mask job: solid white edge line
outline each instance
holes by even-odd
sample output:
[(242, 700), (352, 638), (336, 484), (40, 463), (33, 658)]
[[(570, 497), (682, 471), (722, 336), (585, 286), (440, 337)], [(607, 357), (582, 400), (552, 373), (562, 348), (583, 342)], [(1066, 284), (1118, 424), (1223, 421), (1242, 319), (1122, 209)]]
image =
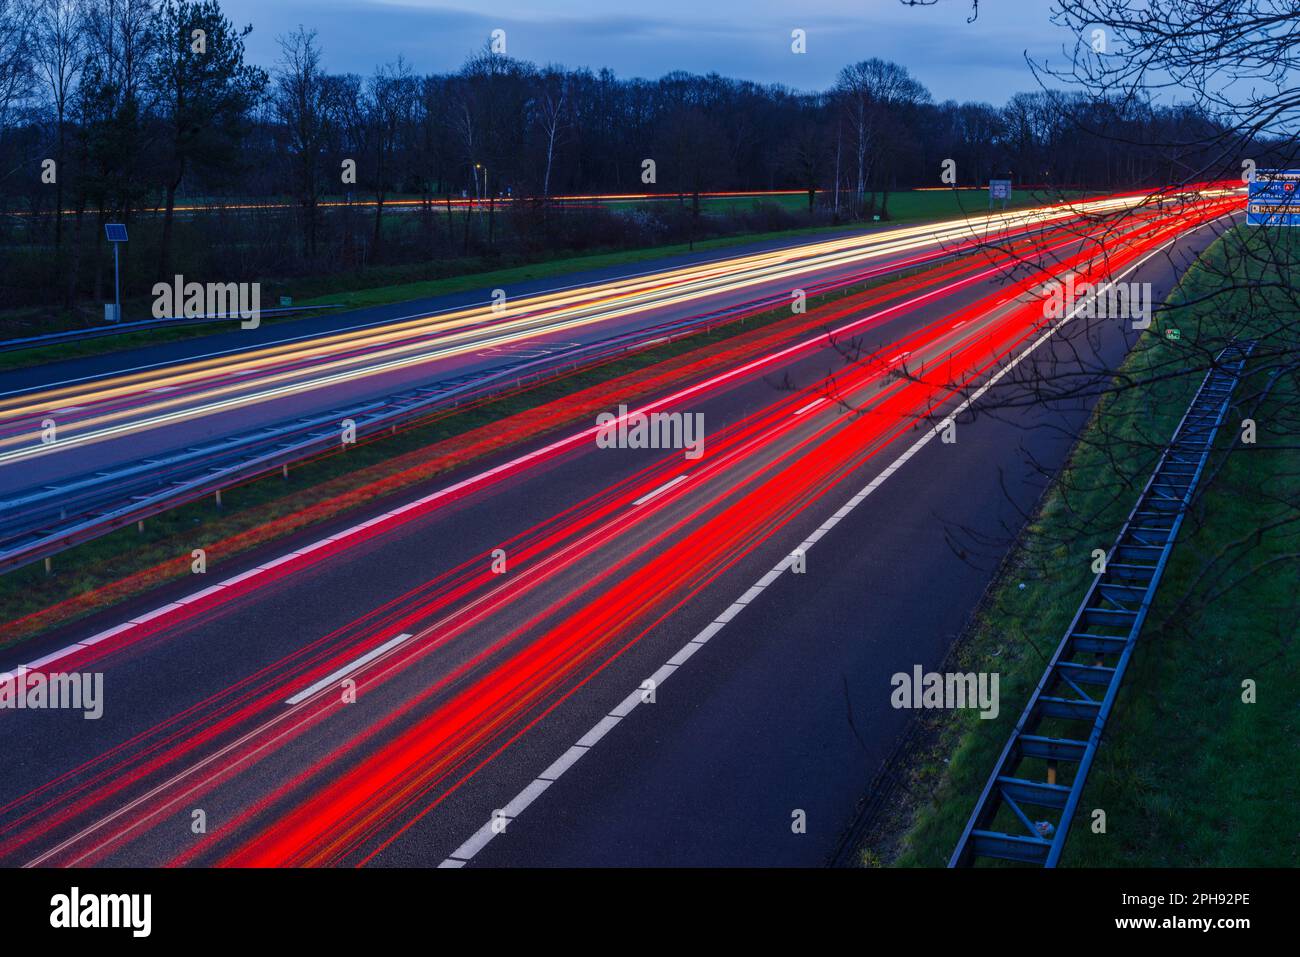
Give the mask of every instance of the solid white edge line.
[(609, 712), (609, 716), (621, 719), (627, 716), (641, 701), (642, 689), (638, 688), (629, 694), (622, 702)]
[[(439, 866), (453, 867), (462, 866), (464, 862), (473, 858), (496, 834), (496, 820), (491, 820), (477, 831), (443, 862)], [(456, 859), (460, 859), (460, 863), (456, 863)]]
[(512, 820), (520, 814), (530, 804), (554, 782), (538, 778), (532, 782), (502, 809), (502, 817)]
[(706, 642), (725, 626), (725, 622), (719, 621), (714, 621), (699, 633), (692, 641), (701, 644)]
[[(571, 748), (525, 788), (507, 807), (531, 793), (522, 806), (530, 804), (540, 792), (530, 793), (540, 781), (548, 787), (553, 783), (620, 721), (619, 717), (606, 715)], [(1036, 338), (1031, 344), (948, 414), (944, 420), (954, 419), (976, 402), (1012, 370), (1075, 317), (1084, 304), (1079, 304), (1069, 313)], [(736, 602), (731, 605), (709, 625), (682, 647), (652, 678), (656, 685), (682, 665), (746, 605)], [(457, 869), (469, 862), (498, 833), (490, 821), (438, 866)], [(760, 592), (792, 565), (795, 550), (807, 553), (824, 532), (820, 529), (789, 553), (745, 593)], [(939, 433), (933, 429), (925, 432), (886, 468), (890, 475), (923, 448)], [(855, 495), (841, 512), (848, 513), (883, 484), (884, 472)], [(1129, 275), (1178, 239), (1147, 254), (1111, 281)]]
[(576, 744), (581, 747), (591, 748), (621, 720), (620, 718), (607, 714), (590, 729)]
[(583, 755), (588, 749), (575, 744), (571, 747), (545, 770), (538, 777), (544, 780), (553, 781), (557, 779)]
[[(736, 378), (804, 348), (828, 335), (839, 335), (863, 323), (896, 311), (903, 306), (934, 298), (961, 283), (951, 283), (913, 298), (851, 321), (828, 334), (822, 334), (785, 347), (765, 357), (754, 360), (660, 399), (649, 402), (627, 415), (646, 413), (652, 409), (668, 406), (719, 383)], [(450, 495), (539, 456), (578, 442), (601, 431), (601, 426), (591, 426), (537, 449), (524, 453), (509, 461), (475, 474), (420, 498), (396, 507), (369, 521), (351, 526), (323, 540), (337, 542), (349, 538), (363, 529)], [(204, 592), (210, 593), (256, 577), (298, 555), (292, 552), (224, 580)], [(53, 652), (39, 660), (48, 663), (73, 654), (127, 629), (120, 625)], [(132, 626), (151, 619), (165, 611), (180, 607), (197, 598), (197, 592), (184, 598), (126, 623)], [(314, 543), (296, 551), (306, 552), (316, 547)]]

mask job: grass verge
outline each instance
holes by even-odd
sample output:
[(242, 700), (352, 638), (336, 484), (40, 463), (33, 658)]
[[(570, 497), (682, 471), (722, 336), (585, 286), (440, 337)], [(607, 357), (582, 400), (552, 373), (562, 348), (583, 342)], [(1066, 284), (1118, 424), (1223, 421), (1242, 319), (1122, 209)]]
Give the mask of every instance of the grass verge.
[(915, 269), (811, 298), (807, 315), (791, 315), (789, 308), (780, 308), (655, 346), (459, 410), (449, 410), (416, 427), (293, 467), (289, 482), (275, 474), (223, 491), (221, 508), (208, 498), (146, 520), (143, 529), (125, 528), (55, 556), (51, 575), (39, 563), (0, 576), (0, 633), (0, 647), (11, 645), (191, 574), (191, 552), (204, 548), (211, 575), (216, 564), (323, 522), (345, 516), (384, 497), (567, 425), (591, 423), (599, 411), (680, 387), (684, 381), (739, 363), (818, 327), (820, 309), (914, 274)]
[[(1286, 424), (1300, 396), (1295, 370), (1273, 377), (1268, 362), (1257, 362), (1234, 398), (1247, 406), (1230, 412), (1197, 503), (1180, 536), (1116, 703), (1063, 857), (1064, 866), (1295, 866), (1300, 863), (1300, 715), (1294, 690), (1300, 686), (1300, 561), (1300, 451), (1279, 426), (1269, 440), (1268, 423)], [(1067, 463), (1000, 569), (946, 668), (1000, 673), (1001, 718), (985, 722), (972, 711), (926, 712), (891, 775), (902, 784), (870, 829), (858, 854), (865, 865), (944, 866), (1002, 746), (1086, 590), (1091, 548), (1109, 546), (1204, 374), (1190, 356), (1229, 335), (1258, 337), (1261, 352), (1293, 347), (1298, 317), (1284, 295), (1269, 296), (1267, 278), (1225, 292), (1222, 275), (1239, 275), (1240, 248), (1260, 239), (1238, 229), (1221, 239), (1186, 276), (1170, 300), (1174, 309), (1161, 327), (1178, 326), (1183, 338), (1171, 342), (1157, 328), (1127, 358), (1114, 390), (1102, 398)], [(1255, 448), (1227, 453), (1247, 415), (1258, 422), (1262, 434)], [(1098, 807), (1106, 812), (1106, 833), (1093, 833), (1089, 814)], [(1243, 702), (1243, 680), (1256, 682), (1257, 703)], [(1276, 278), (1293, 287), (1294, 268), (1283, 263)]]

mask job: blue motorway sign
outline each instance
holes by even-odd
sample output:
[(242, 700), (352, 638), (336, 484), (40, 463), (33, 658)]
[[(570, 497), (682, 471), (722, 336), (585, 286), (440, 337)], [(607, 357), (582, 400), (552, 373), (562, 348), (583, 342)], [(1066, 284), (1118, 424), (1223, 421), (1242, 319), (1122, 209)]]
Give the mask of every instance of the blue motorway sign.
[(1248, 187), (1247, 210), (1247, 225), (1262, 225), (1300, 226), (1300, 170), (1256, 170)]

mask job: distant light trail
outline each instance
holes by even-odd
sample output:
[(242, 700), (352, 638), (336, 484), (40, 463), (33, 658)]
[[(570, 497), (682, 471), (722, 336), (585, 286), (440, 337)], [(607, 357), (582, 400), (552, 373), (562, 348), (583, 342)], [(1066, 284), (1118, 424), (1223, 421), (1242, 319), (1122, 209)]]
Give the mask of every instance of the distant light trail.
[[(881, 347), (805, 388), (779, 394), (712, 436), (699, 463), (667, 455), (519, 531), (507, 543), (515, 569), (508, 586), (476, 555), (323, 636), (310, 638), (289, 653), (0, 808), (0, 856), (43, 864), (102, 863), (166, 821), (318, 728), (340, 707), (335, 695), (298, 696), (347, 674), (369, 691), (392, 682), (439, 649), (485, 627), (489, 640), (358, 730), (339, 735), (325, 752), (289, 765), (216, 829), (176, 852), (170, 864), (205, 862), (255, 866), (362, 863), (371, 859), (607, 662), (712, 585), (720, 575), (810, 510), (863, 465), (989, 374), (1043, 329), (1043, 281), (1069, 270), (1086, 282), (1104, 277), (1234, 208), (1234, 200), (1219, 200), (1173, 216), (1151, 210), (1109, 236), (1105, 249), (1069, 252)], [(899, 290), (914, 289), (913, 299), (929, 301), (1000, 265), (994, 261), (970, 273), (941, 266), (938, 279), (898, 281), (891, 305), (862, 314), (859, 304), (823, 307), (822, 322), (839, 313), (836, 331), (867, 328), (907, 302)], [(643, 406), (643, 410), (711, 394), (744, 376), (754, 376), (826, 340), (826, 333), (763, 354)], [(317, 551), (306, 549), (281, 564), (285, 575), (365, 542), (450, 501), (450, 497), (408, 506)], [(492, 480), (505, 481), (591, 439), (594, 425), (491, 470)], [(883, 358), (908, 355), (916, 371), (900, 377)], [(268, 579), (251, 576), (241, 598), (254, 601)], [(531, 597), (517, 617), (504, 617)]]
[[(640, 314), (779, 282), (795, 285), (822, 271), (950, 243), (973, 245), (994, 239), (1004, 241), (1036, 226), (1141, 207), (1149, 198), (1143, 195), (1125, 195), (927, 224), (801, 245), (516, 300), (501, 312), (482, 306), (176, 365), (170, 369), (131, 373), (0, 398), (0, 465), (6, 465), (230, 411), (390, 374), (411, 367), (461, 358), (481, 350), (574, 332)], [(41, 442), (41, 423), (51, 416), (60, 426), (57, 443)]]

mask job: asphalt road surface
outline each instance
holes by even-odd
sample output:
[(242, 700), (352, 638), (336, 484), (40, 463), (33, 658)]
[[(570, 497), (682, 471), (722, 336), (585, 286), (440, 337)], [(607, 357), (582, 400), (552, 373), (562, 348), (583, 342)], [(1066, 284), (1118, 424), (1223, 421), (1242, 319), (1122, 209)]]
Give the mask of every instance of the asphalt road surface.
[[(665, 262), (501, 290), (506, 298), (493, 301), (492, 290), (340, 316), (331, 316), (0, 374), (0, 495), (11, 496), (184, 449), (196, 443), (279, 425), (296, 418), (344, 410), (412, 389), (543, 358), (562, 363), (577, 349), (617, 336), (641, 333), (650, 340), (665, 326), (758, 301), (789, 302), (793, 289), (866, 278), (920, 263), (978, 240), (998, 242), (1013, 232), (1044, 222), (1078, 220), (1070, 207), (1048, 207), (815, 240), (739, 249), (681, 266)], [(1093, 210), (1132, 205), (1134, 199), (1092, 200), (1082, 208)], [(56, 441), (47, 441), (50, 422), (56, 427)]]
[[(221, 568), (225, 589), (184, 604), (197, 588), (187, 581), (0, 657), (0, 664), (102, 672), (104, 717), (88, 722), (78, 712), (2, 711), (12, 770), (0, 783), (0, 862), (11, 864), (822, 865), (834, 851), (873, 775), (912, 715), (889, 707), (890, 674), (938, 666), (989, 580), (1000, 552), (960, 554), (963, 535), (1009, 541), (1042, 489), (1037, 465), (1059, 466), (1092, 401), (1088, 394), (1032, 404), (1015, 403), (1045, 375), (1080, 386), (1099, 383), (1139, 335), (1126, 321), (1070, 321), (1051, 333), (1025, 324), (1026, 298), (987, 276), (953, 288), (911, 285), (868, 313), (845, 318), (850, 329), (708, 383), (684, 383), (658, 407), (704, 417), (706, 454), (694, 460), (677, 451), (601, 448), (586, 435), (541, 436), (533, 443)], [(1214, 234), (1212, 225), (1138, 255), (1124, 281), (1150, 282), (1158, 300)], [(974, 405), (955, 418), (956, 443), (935, 440), (935, 427), (966, 399)]]

